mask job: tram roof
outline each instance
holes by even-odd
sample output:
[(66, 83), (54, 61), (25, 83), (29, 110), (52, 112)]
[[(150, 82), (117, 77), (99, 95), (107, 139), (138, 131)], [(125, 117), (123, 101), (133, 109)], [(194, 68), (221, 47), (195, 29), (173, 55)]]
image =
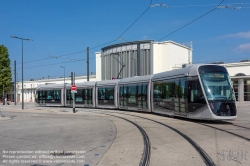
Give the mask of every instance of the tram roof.
[(194, 76), (198, 74), (197, 70), (201, 64), (196, 64), (192, 65), (188, 65), (188, 66), (184, 68), (178, 69), (173, 70), (160, 73), (156, 74), (153, 75), (152, 80), (152, 81), (164, 78), (170, 79), (175, 78), (185, 77), (190, 76)]
[(82, 87), (91, 86), (95, 86), (96, 82), (94, 81), (86, 81), (88, 82), (77, 83), (75, 84), (77, 88), (78, 87)]
[(47, 84), (39, 84), (36, 89), (50, 89), (59, 88), (63, 88), (63, 84), (60, 84), (51, 83)]
[(109, 85), (117, 85), (120, 80), (121, 79), (117, 79), (115, 80), (110, 80), (98, 81), (96, 82), (96, 86)]
[(121, 79), (118, 84), (122, 84), (131, 83), (136, 82), (134, 83), (145, 82), (149, 82), (151, 78), (153, 75), (147, 75), (145, 76), (138, 76), (126, 78)]

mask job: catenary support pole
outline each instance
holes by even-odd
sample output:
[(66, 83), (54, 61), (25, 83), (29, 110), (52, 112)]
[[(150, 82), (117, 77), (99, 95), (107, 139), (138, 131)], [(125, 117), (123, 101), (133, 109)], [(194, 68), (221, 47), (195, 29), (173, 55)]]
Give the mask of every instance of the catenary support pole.
[(16, 106), (16, 59), (14, 62), (14, 100)]
[[(75, 72), (71, 72), (71, 85), (75, 85)], [(70, 93), (72, 94), (73, 102), (73, 113), (75, 113), (75, 93)]]
[(89, 47), (87, 47), (87, 81), (89, 81)]

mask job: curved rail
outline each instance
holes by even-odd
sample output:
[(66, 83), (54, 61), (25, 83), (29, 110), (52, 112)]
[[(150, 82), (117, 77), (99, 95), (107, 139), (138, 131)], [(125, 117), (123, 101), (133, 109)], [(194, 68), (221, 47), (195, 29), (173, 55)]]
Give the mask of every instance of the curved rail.
[(144, 142), (144, 151), (139, 165), (142, 166), (149, 166), (150, 160), (150, 150), (151, 146), (150, 144), (150, 140), (144, 129), (134, 122), (124, 118), (117, 116), (105, 113), (100, 113), (103, 114), (116, 117), (127, 121), (131, 123), (138, 128), (142, 135)]
[(248, 141), (250, 141), (250, 138), (245, 137), (232, 132), (222, 129), (216, 127), (201, 123), (198, 123), (198, 124), (208, 127), (218, 130), (231, 134), (240, 138), (244, 139)]
[[(161, 122), (150, 119), (144, 117), (133, 115), (122, 113), (117, 113), (119, 114), (123, 114), (136, 117), (144, 119), (155, 122), (156, 123), (160, 124), (171, 129), (172, 130), (176, 132), (189, 142), (197, 151), (201, 156), (206, 165), (211, 166), (215, 166), (215, 164), (206, 152), (194, 141), (189, 137), (180, 131), (168, 125)], [(113, 116), (115, 115), (110, 115)], [(132, 123), (134, 123), (133, 121)]]
[(169, 128), (174, 131), (181, 135), (184, 138), (197, 150), (202, 157), (206, 165), (213, 166), (215, 166), (214, 162), (212, 160), (206, 152), (194, 141), (189, 137), (180, 131), (172, 127), (161, 122), (146, 118), (138, 116), (135, 117), (137, 117), (149, 120), (162, 125)]

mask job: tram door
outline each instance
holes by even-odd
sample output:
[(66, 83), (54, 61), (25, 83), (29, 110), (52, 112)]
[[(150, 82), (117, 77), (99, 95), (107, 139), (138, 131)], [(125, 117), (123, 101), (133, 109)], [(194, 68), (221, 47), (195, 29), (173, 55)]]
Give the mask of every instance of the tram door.
[(181, 78), (179, 79), (173, 80), (174, 86), (174, 109), (175, 113), (180, 115), (181, 116), (186, 116), (187, 114), (187, 93), (186, 78)]
[(206, 105), (204, 95), (202, 91), (200, 83), (198, 79), (197, 77), (197, 79), (189, 80), (188, 83), (188, 111), (189, 113), (193, 113), (198, 109)]

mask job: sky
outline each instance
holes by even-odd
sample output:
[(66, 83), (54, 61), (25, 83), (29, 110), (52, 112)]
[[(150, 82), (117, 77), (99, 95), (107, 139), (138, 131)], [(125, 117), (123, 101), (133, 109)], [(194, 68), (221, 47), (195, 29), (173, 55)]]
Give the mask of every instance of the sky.
[(87, 68), (86, 61), (86, 50), (89, 46), (90, 66), (90, 72), (95, 73), (95, 52), (100, 52), (101, 48), (114, 44), (142, 40), (166, 41), (170, 40), (182, 44), (192, 43), (193, 53), (193, 63), (205, 63), (222, 61), (225, 62), (238, 62), (244, 59), (250, 59), (250, 0), (178, 0), (102, 0), (41, 0), (0, 0), (0, 45), (4, 45), (8, 50), (11, 63), (11, 69), (14, 70), (14, 60), (17, 64), (17, 76), (19, 81), (21, 81), (22, 58), (22, 40), (10, 37), (14, 36), (27, 39), (32, 39), (33, 41), (23, 40), (23, 52), (24, 80), (47, 78), (53, 78), (64, 77), (64, 69), (66, 77), (70, 76), (71, 72), (75, 72), (76, 76), (86, 75)]

